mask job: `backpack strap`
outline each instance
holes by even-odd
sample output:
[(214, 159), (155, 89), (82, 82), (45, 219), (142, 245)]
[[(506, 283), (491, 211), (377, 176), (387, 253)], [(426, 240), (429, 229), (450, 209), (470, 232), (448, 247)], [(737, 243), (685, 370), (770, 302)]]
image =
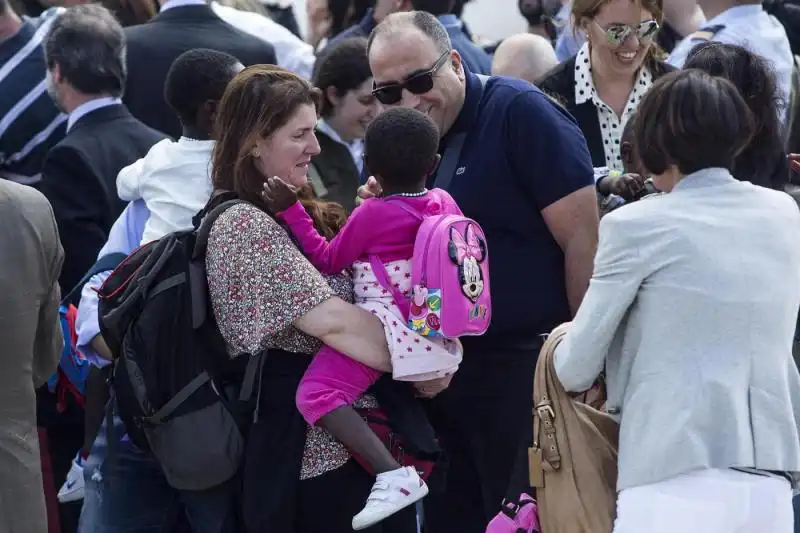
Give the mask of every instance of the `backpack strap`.
[(66, 306), (73, 299), (75, 295), (81, 291), (90, 278), (97, 274), (116, 268), (128, 255), (121, 252), (116, 252), (107, 254), (99, 258), (95, 263), (78, 282), (62, 299), (61, 304)]
[(207, 211), (202, 211), (195, 217), (201, 217), (196, 229), (197, 234), (192, 259), (197, 260), (205, 257), (206, 248), (210, 232), (217, 218), (230, 208), (237, 204), (246, 203), (243, 199), (233, 198), (235, 199), (226, 200)]
[(375, 276), (379, 284), (385, 289), (391, 292), (395, 303), (398, 307), (406, 320), (408, 319), (410, 308), (410, 299), (405, 295), (396, 287), (391, 282), (388, 273), (382, 261), (376, 255), (370, 255), (370, 262)]
[(207, 372), (203, 372), (198, 375), (167, 402), (164, 406), (151, 416), (142, 418), (143, 423), (154, 426), (161, 424), (196, 391), (207, 382), (211, 379)]
[[(456, 134), (449, 140), (436, 173), (434, 183), (435, 187), (446, 190), (453, 178), (455, 174), (466, 137), (468, 132), (464, 131)], [(480, 81), (480, 87), (481, 95), (491, 77), (485, 75), (477, 75)]]
[(383, 200), (399, 207), (414, 217), (420, 220), (422, 220), (426, 217), (423, 215), (403, 201), (402, 202), (402, 197), (396, 196), (389, 196)]

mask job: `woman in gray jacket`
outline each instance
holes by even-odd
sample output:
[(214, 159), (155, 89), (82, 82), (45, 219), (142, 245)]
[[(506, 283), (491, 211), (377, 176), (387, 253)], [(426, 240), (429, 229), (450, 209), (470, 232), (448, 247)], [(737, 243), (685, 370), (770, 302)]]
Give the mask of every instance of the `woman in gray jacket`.
[(800, 245), (792, 228), (800, 228), (800, 211), (789, 195), (736, 180), (730, 173), (735, 158), (755, 134), (753, 115), (732, 83), (692, 69), (673, 73), (658, 81), (641, 102), (634, 127), (634, 138), (640, 158), (663, 194), (623, 207), (603, 218), (593, 278), (569, 333), (556, 352), (556, 371), (567, 391), (586, 391), (605, 367), (608, 389), (607, 411), (619, 417), (620, 429), (617, 519), (613, 533), (727, 533), (738, 531), (789, 533), (793, 530), (791, 481), (800, 470), (799, 410), (800, 406), (800, 376), (790, 353), (800, 299)]

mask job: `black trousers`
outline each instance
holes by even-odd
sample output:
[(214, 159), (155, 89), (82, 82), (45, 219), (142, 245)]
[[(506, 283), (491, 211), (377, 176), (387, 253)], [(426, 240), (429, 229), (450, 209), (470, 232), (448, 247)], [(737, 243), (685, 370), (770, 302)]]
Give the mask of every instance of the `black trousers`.
[[(53, 473), (54, 490), (57, 492), (65, 481), (73, 460), (83, 444), (84, 436), (84, 411), (71, 399), (67, 400), (65, 412), (58, 412), (57, 405), (58, 398), (56, 394), (49, 392), (46, 385), (37, 390), (37, 425), (44, 429), (47, 435), (49, 457)], [(60, 533), (76, 533), (83, 502), (77, 501), (58, 505)]]
[(464, 350), (463, 361), (449, 388), (427, 404), (430, 419), (437, 432), (449, 461), (445, 491), (430, 494), (424, 501), (426, 533), (484, 533), (489, 520), (500, 511), (502, 500), (506, 497), (521, 445), (532, 440), (533, 375), (542, 340), (538, 337), (504, 346), (487, 337), (462, 339)]
[[(250, 429), (242, 478), (242, 530), (248, 533), (352, 533), (352, 519), (364, 506), (375, 479), (352, 460), (343, 467), (308, 480), (298, 481), (306, 435), (307, 425), (296, 408), (294, 400), (297, 386), (311, 359), (306, 356), (275, 350), (269, 352), (263, 370), (258, 401), (259, 411), (257, 420)], [(417, 533), (416, 510), (413, 506), (364, 531), (368, 533)]]

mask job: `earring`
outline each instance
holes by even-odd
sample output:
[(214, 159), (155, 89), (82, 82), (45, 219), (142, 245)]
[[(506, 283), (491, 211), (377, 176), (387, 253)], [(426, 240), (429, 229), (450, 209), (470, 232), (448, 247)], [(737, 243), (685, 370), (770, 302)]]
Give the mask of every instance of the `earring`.
[(254, 150), (252, 154), (253, 157), (258, 159), (259, 157), (260, 159), (260, 153), (258, 152), (260, 151)]

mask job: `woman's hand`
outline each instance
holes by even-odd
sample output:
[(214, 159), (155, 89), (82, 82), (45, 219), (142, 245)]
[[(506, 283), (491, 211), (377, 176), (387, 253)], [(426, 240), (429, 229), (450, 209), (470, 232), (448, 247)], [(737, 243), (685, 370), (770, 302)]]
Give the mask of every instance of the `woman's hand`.
[(453, 377), (453, 374), (449, 374), (444, 377), (426, 381), (413, 383), (420, 397), (425, 398), (432, 398), (447, 389)]
[(297, 193), (298, 189), (277, 177), (273, 177), (266, 180), (263, 186), (262, 196), (268, 208), (273, 214), (277, 214), (291, 207), (298, 200)]
[(376, 179), (374, 177), (370, 176), (365, 184), (359, 187), (357, 192), (356, 205), (360, 205), (365, 200), (379, 196), (382, 194), (382, 190)]

